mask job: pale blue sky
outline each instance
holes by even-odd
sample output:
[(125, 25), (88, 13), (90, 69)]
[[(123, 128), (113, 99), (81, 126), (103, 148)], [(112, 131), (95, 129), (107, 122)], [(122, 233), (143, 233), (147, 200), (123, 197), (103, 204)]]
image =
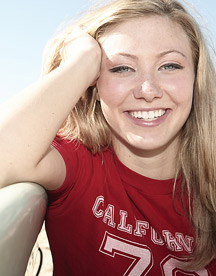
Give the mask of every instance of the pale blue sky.
[[(30, 84), (39, 78), (40, 72), (41, 60), (43, 49), (46, 43), (53, 35), (63, 22), (68, 21), (82, 12), (94, 2), (94, 0), (7, 0), (5, 1), (1, 0), (0, 17), (0, 35), (1, 39), (0, 48), (0, 103), (4, 101)], [(208, 28), (208, 32), (207, 36), (213, 40), (213, 43), (216, 47), (216, 21), (215, 17), (216, 5), (216, 0), (187, 0), (190, 4), (194, 5), (202, 17), (198, 19), (204, 29)]]

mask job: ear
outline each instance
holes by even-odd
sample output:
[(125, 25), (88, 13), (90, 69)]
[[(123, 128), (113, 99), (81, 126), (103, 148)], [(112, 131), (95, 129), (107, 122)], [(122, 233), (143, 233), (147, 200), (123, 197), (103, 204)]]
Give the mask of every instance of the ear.
[(95, 85), (96, 91), (96, 100), (99, 101), (100, 101), (100, 97), (98, 92), (97, 81)]
[(98, 92), (97, 91), (96, 97), (97, 101), (100, 101), (100, 97)]

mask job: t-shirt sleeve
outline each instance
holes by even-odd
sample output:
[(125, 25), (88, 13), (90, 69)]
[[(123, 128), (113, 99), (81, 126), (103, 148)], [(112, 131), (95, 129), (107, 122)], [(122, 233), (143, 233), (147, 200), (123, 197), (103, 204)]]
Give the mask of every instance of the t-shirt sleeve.
[(79, 159), (78, 161), (79, 150), (80, 146), (83, 147), (83, 145), (81, 146), (79, 142), (66, 140), (56, 137), (54, 141), (52, 142), (52, 146), (56, 148), (61, 155), (65, 163), (66, 169), (66, 176), (63, 183), (58, 189), (50, 191), (47, 190), (48, 198), (49, 205), (58, 204), (65, 199), (70, 192), (73, 188), (76, 182), (76, 179), (79, 172)]

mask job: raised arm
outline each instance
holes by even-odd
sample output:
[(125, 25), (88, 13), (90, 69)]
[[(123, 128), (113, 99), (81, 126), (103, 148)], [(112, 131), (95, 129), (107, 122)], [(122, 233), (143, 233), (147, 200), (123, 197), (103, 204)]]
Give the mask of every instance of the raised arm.
[(100, 68), (101, 52), (98, 43), (91, 37), (87, 35), (83, 35), (76, 39), (67, 43), (66, 50), (64, 54), (67, 58), (59, 67), (19, 94), (0, 108), (0, 188), (18, 181), (35, 181), (41, 184), (47, 188), (56, 188), (63, 179), (65, 174), (65, 169), (63, 160), (56, 150), (49, 146), (62, 124), (82, 94), (98, 77)]

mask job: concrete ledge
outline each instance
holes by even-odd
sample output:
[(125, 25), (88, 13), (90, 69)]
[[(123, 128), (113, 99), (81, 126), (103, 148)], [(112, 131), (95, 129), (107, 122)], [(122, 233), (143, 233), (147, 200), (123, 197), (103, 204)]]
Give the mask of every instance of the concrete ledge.
[(24, 276), (30, 254), (39, 233), (44, 220), (47, 206), (47, 196), (45, 190), (37, 184), (24, 182), (26, 183), (19, 183), (0, 189), (0, 275), (11, 276)]

